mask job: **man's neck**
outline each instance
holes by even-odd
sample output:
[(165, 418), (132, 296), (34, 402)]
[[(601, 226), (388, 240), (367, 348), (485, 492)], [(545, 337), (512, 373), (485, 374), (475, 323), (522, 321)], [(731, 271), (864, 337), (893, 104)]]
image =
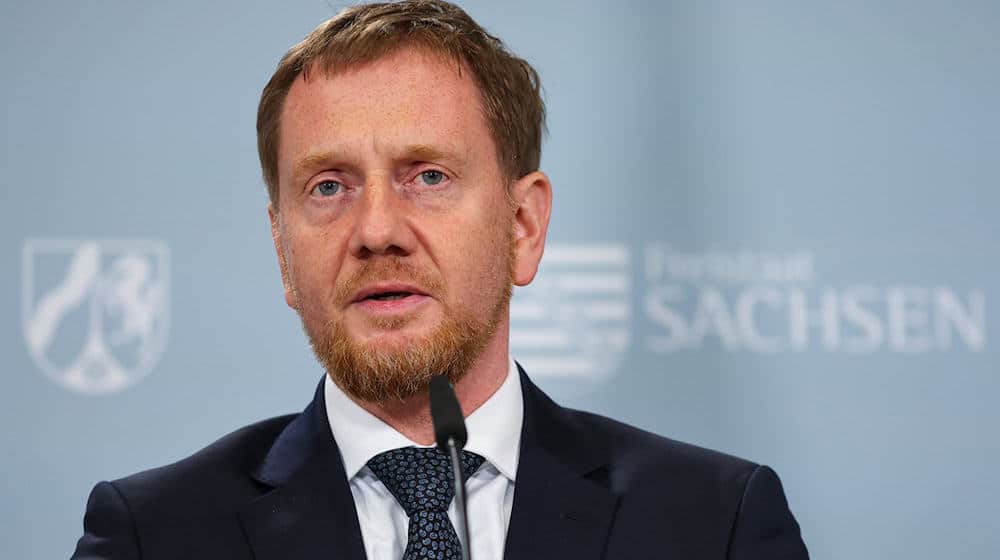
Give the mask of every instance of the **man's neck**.
[[(509, 347), (505, 331), (498, 331), (498, 336), (493, 337), (474, 364), (455, 386), (455, 392), (465, 417), (469, 416), (490, 398), (500, 388), (509, 372)], [(360, 401), (348, 395), (359, 406), (392, 427), (410, 440), (420, 445), (432, 445), (435, 441), (433, 425), (430, 414), (428, 394), (422, 393), (404, 400), (396, 400), (376, 402)]]

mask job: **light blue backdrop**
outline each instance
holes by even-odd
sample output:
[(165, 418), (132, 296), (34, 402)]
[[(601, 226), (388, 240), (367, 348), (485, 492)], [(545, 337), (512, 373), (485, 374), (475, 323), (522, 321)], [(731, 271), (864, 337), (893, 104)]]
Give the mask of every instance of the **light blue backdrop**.
[[(595, 410), (666, 435), (768, 463), (780, 473), (814, 559), (1000, 558), (1000, 455), (997, 351), (991, 328), (997, 314), (1000, 115), (1000, 4), (988, 1), (550, 2), (464, 2), (469, 12), (540, 69), (551, 115), (543, 162), (556, 187), (550, 256), (536, 286), (515, 294), (515, 354), (562, 403)], [(0, 353), (3, 357), (0, 558), (37, 559), (68, 557), (80, 532), (85, 499), (94, 482), (170, 462), (251, 421), (303, 408), (321, 374), (281, 293), (255, 151), (254, 120), (258, 95), (282, 52), (341, 5), (321, 2), (107, 2), (9, 2), (1, 8), (0, 247)], [(106, 395), (84, 395), (57, 382), (93, 330), (87, 304), (68, 314), (47, 339), (38, 301), (81, 270), (102, 277), (144, 266), (163, 296), (145, 324), (147, 345), (124, 342), (105, 324), (105, 343), (114, 346), (130, 386)], [(612, 349), (593, 355), (595, 342)]]

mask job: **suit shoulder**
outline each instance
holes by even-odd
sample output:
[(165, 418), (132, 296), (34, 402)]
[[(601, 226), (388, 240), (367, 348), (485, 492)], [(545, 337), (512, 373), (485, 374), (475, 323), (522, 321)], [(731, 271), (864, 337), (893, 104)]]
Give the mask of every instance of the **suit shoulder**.
[(579, 439), (574, 447), (587, 449), (600, 467), (587, 472), (587, 479), (604, 488), (618, 500), (614, 521), (618, 537), (610, 542), (607, 557), (629, 557), (636, 551), (664, 550), (664, 528), (669, 529), (668, 550), (663, 556), (686, 558), (808, 558), (798, 527), (788, 508), (778, 477), (770, 468), (727, 454), (671, 439), (595, 414), (565, 409), (565, 415), (572, 427), (567, 433)]
[(655, 471), (659, 477), (665, 474), (665, 469), (670, 472), (727, 480), (735, 478), (745, 480), (759, 465), (751, 461), (718, 451), (662, 436), (610, 418), (589, 412), (567, 409), (569, 414), (589, 438), (596, 438), (617, 464), (640, 470)]
[(261, 462), (278, 436), (298, 414), (290, 414), (260, 421), (231, 432), (191, 455), (174, 463), (144, 471), (116, 480), (112, 483), (133, 506), (177, 499), (190, 499), (191, 495), (199, 496), (199, 500), (210, 502), (213, 498), (241, 493), (241, 489), (251, 490), (250, 474)]

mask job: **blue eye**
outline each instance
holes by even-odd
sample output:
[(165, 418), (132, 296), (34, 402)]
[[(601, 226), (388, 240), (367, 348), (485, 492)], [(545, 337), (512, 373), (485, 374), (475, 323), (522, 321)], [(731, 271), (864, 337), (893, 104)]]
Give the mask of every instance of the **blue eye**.
[(324, 180), (316, 185), (312, 190), (322, 196), (331, 196), (336, 194), (342, 188), (342, 184), (336, 181), (330, 180)]
[(445, 179), (445, 175), (441, 171), (433, 170), (429, 170), (421, 172), (420, 176), (423, 182), (428, 185), (436, 185), (440, 183)]

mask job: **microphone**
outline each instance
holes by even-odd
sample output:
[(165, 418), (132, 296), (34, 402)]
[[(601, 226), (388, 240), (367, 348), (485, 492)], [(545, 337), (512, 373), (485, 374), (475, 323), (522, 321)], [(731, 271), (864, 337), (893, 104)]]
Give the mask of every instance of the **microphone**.
[(459, 452), (467, 442), (467, 432), (462, 411), (453, 389), (447, 377), (443, 375), (437, 375), (430, 381), (429, 388), (430, 410), (437, 444), (439, 449), (450, 456), (454, 478), (454, 484), (457, 515), (460, 521), (460, 531), (463, 556), (463, 560), (471, 560), (470, 544), (466, 506), (466, 498), (462, 468)]

